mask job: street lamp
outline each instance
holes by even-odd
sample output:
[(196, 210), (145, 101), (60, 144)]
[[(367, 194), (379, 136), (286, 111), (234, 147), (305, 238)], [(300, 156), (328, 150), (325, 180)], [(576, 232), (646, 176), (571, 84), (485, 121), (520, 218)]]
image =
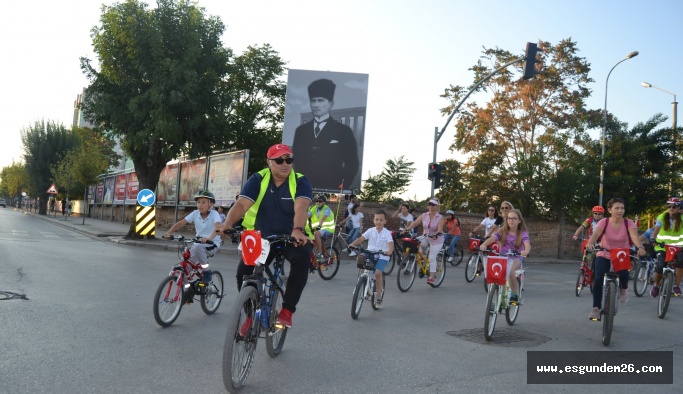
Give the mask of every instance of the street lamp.
[[(642, 82), (641, 85), (647, 88), (654, 88), (661, 91), (673, 96), (672, 109), (672, 164), (671, 162), (673, 168), (673, 161), (676, 157), (677, 145), (677, 105), (676, 94), (665, 90), (650, 84), (646, 82)], [(674, 188), (673, 186), (675, 177), (672, 170), (669, 188), (669, 192), (673, 193)]]
[(602, 144), (601, 161), (600, 177), (599, 198), (599, 205), (602, 206), (603, 202), (604, 175), (604, 166), (605, 144), (605, 139), (607, 123), (607, 91), (609, 78), (612, 72), (618, 65), (627, 60), (637, 56), (640, 53), (637, 51), (633, 51), (627, 55), (624, 59), (615, 64), (609, 72), (606, 81), (605, 94), (604, 113), (602, 134), (601, 139), (602, 139), (601, 146)]

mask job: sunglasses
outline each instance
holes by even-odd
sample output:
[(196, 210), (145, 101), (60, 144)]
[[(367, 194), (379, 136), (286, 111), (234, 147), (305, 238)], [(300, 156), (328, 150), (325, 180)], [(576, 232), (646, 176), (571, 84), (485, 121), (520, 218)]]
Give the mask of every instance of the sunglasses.
[(427, 204), (430, 206), (436, 206), (439, 204), (429, 203)]
[(279, 157), (281, 158), (271, 159), (268, 160), (274, 161), (276, 164), (280, 165), (286, 162), (288, 164), (292, 164), (294, 160), (294, 158), (293, 157), (283, 158)]
[(500, 209), (510, 209), (510, 207), (500, 207)]
[(678, 206), (676, 205), (667, 205), (667, 208), (678, 208)]
[(326, 201), (322, 200), (317, 200), (316, 203), (323, 203)]
[(603, 213), (596, 212), (593, 213), (594, 215), (603, 216)]
[(512, 221), (521, 220), (517, 217), (508, 217), (507, 219), (508, 221)]
[(495, 209), (488, 209), (489, 212), (495, 212)]

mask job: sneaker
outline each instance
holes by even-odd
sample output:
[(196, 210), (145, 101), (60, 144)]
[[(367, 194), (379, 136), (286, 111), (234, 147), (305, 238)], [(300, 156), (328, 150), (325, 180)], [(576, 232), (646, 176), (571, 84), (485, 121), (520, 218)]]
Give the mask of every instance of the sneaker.
[(618, 295), (619, 301), (620, 303), (624, 303), (628, 302), (628, 298), (627, 289), (619, 288), (619, 297)]
[(375, 306), (377, 309), (381, 309), (383, 305), (383, 302), (382, 298), (376, 297), (375, 298)]
[(246, 336), (248, 332), (251, 327), (253, 321), (251, 317), (252, 316), (248, 316), (246, 320), (240, 329), (239, 334), (242, 337), (246, 337)]
[(348, 252), (348, 249), (347, 248), (343, 248), (342, 251), (343, 252)]
[(431, 277), (427, 279), (427, 284), (432, 285), (435, 283), (435, 278), (433, 277)]
[(510, 302), (511, 305), (515, 305), (517, 304), (519, 300), (518, 299), (518, 295), (516, 293), (512, 292), (511, 291)]
[(289, 328), (293, 327), (292, 326), (292, 313), (289, 309), (285, 308), (282, 308), (282, 309), (278, 315), (277, 320), (277, 322), (282, 324)]
[(650, 295), (654, 298), (658, 297), (659, 293), (659, 286), (656, 286), (656, 285), (651, 289)]
[(449, 256), (447, 260), (448, 263), (453, 262), (453, 257), (451, 256)]
[(591, 320), (599, 320), (600, 316), (600, 312), (599, 308), (595, 307), (594, 307), (588, 317)]
[(673, 291), (674, 295), (679, 296), (682, 294), (680, 287), (677, 285), (673, 287)]
[(353, 252), (349, 253), (349, 257), (353, 257), (358, 255), (357, 254), (355, 251), (351, 251)]

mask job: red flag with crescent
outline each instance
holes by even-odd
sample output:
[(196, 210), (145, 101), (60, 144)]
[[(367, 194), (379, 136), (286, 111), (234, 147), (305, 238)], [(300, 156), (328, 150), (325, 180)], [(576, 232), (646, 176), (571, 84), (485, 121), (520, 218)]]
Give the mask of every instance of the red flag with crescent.
[(665, 262), (669, 262), (673, 261), (676, 255), (681, 249), (682, 248), (677, 246), (671, 245), (666, 245), (666, 251)]
[(492, 284), (505, 285), (506, 282), (507, 264), (508, 263), (507, 258), (503, 257), (490, 256), (487, 258), (486, 271), (486, 283)]
[(610, 254), (612, 265), (614, 272), (631, 269), (630, 250), (627, 248), (616, 248), (610, 250)]
[(241, 241), (242, 257), (245, 265), (251, 266), (255, 266), (261, 254), (262, 248), (262, 240), (260, 231), (256, 230), (244, 230), (241, 235)]
[(492, 254), (499, 254), (500, 252), (500, 244), (497, 242), (494, 243), (490, 245), (490, 249), (492, 250)]
[(481, 242), (481, 240), (477, 238), (470, 238), (469, 243), (469, 250), (470, 252), (474, 252), (476, 248), (478, 248)]

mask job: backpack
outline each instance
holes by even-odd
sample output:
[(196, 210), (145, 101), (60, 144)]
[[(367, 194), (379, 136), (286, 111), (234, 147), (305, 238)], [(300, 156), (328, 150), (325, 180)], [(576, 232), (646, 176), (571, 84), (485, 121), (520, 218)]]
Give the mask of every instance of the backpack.
[[(629, 232), (628, 219), (624, 218), (624, 222), (627, 234), (629, 245), (630, 248), (634, 245), (631, 239)], [(601, 240), (605, 230), (603, 228), (603, 231), (599, 238), (596, 241), (596, 243), (600, 243)], [(608, 218), (604, 218), (599, 221), (597, 225), (599, 226), (602, 221), (610, 219)], [(604, 222), (606, 223), (604, 227), (606, 229), (608, 222)]]

